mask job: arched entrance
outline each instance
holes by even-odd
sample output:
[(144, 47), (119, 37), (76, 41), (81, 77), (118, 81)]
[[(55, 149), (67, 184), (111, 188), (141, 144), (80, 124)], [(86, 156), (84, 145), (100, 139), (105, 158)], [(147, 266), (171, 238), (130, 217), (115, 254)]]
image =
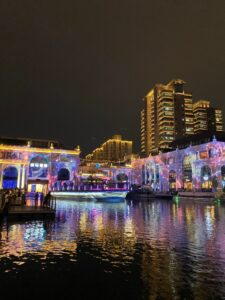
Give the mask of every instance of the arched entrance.
[(16, 167), (15, 167), (9, 166), (11, 167), (7, 167), (3, 172), (3, 179), (2, 188), (5, 189), (15, 189), (17, 186), (18, 175), (18, 171)]
[(29, 177), (34, 178), (45, 178), (47, 177), (48, 169), (48, 163), (46, 158), (40, 155), (33, 157), (30, 162), (29, 169)]
[(184, 157), (183, 164), (183, 186), (185, 190), (192, 190), (193, 186), (192, 179), (192, 172), (191, 157), (188, 155)]
[(116, 179), (118, 183), (118, 188), (124, 188), (125, 184), (126, 185), (128, 181), (128, 176), (124, 173), (119, 173), (118, 175), (117, 173)]
[(29, 175), (27, 185), (28, 183), (28, 192), (32, 194), (31, 195), (37, 192), (46, 194), (48, 190), (48, 177), (47, 179), (48, 171), (48, 160), (42, 155), (36, 155), (30, 160), (29, 169)]
[(58, 173), (57, 180), (60, 181), (66, 181), (70, 180), (70, 174), (69, 170), (65, 168), (61, 168)]
[(209, 167), (209, 166), (206, 165), (201, 168), (201, 185), (203, 190), (210, 190), (212, 189), (212, 185), (211, 170)]
[(169, 187), (170, 191), (175, 191), (176, 189), (176, 172), (173, 170), (172, 169), (169, 173)]

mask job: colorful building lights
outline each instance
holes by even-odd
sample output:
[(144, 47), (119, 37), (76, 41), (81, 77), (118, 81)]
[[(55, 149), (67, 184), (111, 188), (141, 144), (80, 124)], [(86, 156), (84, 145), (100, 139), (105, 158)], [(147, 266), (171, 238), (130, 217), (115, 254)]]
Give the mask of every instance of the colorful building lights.
[(203, 144), (188, 147), (184, 149), (178, 149), (174, 151), (163, 153), (143, 159), (140, 159), (133, 163), (133, 170), (132, 183), (140, 185), (148, 185), (152, 190), (157, 191), (185, 190), (188, 191), (220, 191), (225, 190), (225, 142), (219, 142), (214, 139), (213, 141)]

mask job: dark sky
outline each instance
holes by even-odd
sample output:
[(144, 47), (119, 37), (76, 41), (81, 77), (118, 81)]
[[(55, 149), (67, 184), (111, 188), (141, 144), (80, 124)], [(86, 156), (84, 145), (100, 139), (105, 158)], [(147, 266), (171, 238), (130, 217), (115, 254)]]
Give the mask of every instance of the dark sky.
[(213, 105), (222, 107), (225, 113), (224, 91), (225, 67), (225, 0), (159, 0), (155, 1), (147, 0), (60, 0), (42, 0), (1, 0), (0, 5), (0, 99), (1, 110), (0, 125), (0, 135), (57, 139), (67, 146), (80, 145), (83, 155), (91, 151), (114, 133), (121, 133), (125, 138), (134, 140), (136, 151), (139, 146), (139, 120), (141, 100), (156, 82), (169, 82), (173, 78), (183, 78), (187, 83), (187, 90), (192, 92), (195, 100), (200, 98), (212, 100)]

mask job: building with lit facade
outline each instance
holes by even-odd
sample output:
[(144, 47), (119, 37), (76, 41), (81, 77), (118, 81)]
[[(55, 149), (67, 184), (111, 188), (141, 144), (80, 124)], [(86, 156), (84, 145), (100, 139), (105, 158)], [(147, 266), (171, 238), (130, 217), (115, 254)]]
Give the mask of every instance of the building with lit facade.
[(80, 163), (82, 164), (79, 167), (79, 181), (80, 187), (85, 185), (87, 189), (100, 189), (104, 187), (104, 189), (117, 188), (129, 188), (131, 180), (132, 168), (131, 164), (118, 164), (114, 163), (114, 164), (106, 162), (99, 163), (91, 162)]
[(117, 161), (123, 161), (125, 156), (128, 155), (132, 154), (132, 147), (133, 141), (123, 140), (122, 139), (121, 135), (114, 135), (109, 139), (101, 145), (101, 147), (96, 148), (92, 153), (86, 156), (87, 161), (88, 160), (99, 161), (106, 161), (110, 162)]
[(161, 150), (169, 149), (172, 141), (178, 138), (180, 138), (186, 135), (190, 135), (194, 133), (193, 101), (191, 93), (187, 93), (184, 89), (185, 82), (180, 79), (175, 79), (166, 84), (156, 84), (150, 91), (143, 100), (143, 107), (141, 111), (141, 152), (143, 156), (146, 156), (150, 153), (156, 153)]
[(218, 108), (211, 107), (210, 105), (210, 101), (206, 100), (199, 100), (193, 104), (194, 122), (194, 133), (198, 133), (206, 131), (210, 133), (220, 132), (223, 131), (223, 125), (222, 110)]
[(0, 138), (0, 189), (13, 189), (15, 188), (24, 189), (30, 192), (46, 192), (55, 188), (60, 187), (64, 184), (75, 184), (77, 180), (78, 172), (80, 150), (78, 146), (76, 149), (63, 149), (61, 144), (56, 141), (28, 139), (22, 139)]
[(151, 190), (158, 191), (184, 190), (189, 191), (220, 191), (225, 189), (225, 133), (216, 133), (214, 136), (207, 133), (202, 133), (204, 134), (195, 135), (175, 141), (172, 146), (176, 149), (175, 150), (167, 152), (137, 160), (132, 165), (133, 169), (133, 173), (131, 181), (134, 184), (143, 185), (148, 185)]

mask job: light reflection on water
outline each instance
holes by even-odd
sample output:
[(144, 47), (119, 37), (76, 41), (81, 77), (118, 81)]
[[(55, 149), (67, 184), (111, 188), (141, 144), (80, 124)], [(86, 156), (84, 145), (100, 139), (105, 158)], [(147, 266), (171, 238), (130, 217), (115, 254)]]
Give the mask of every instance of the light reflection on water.
[[(16, 222), (2, 222), (0, 230), (0, 260), (1, 274), (0, 279), (9, 283), (15, 279), (15, 273), (18, 280), (27, 280), (35, 267), (36, 277), (49, 276), (57, 283), (59, 272), (70, 282), (72, 274), (76, 274), (76, 285), (85, 285), (86, 280), (83, 273), (88, 274), (92, 279), (92, 284), (100, 280), (106, 291), (110, 292), (114, 283), (119, 290), (118, 295), (108, 294), (107, 299), (118, 299), (127, 293), (126, 288), (132, 288), (130, 299), (224, 299), (225, 291), (225, 205), (198, 203), (189, 201), (177, 203), (166, 201), (157, 201), (133, 203), (106, 204), (90, 202), (63, 201), (58, 201), (55, 220)], [(121, 285), (121, 281), (127, 282), (127, 286)], [(63, 282), (57, 289), (63, 288)], [(91, 293), (100, 294), (97, 290)]]

